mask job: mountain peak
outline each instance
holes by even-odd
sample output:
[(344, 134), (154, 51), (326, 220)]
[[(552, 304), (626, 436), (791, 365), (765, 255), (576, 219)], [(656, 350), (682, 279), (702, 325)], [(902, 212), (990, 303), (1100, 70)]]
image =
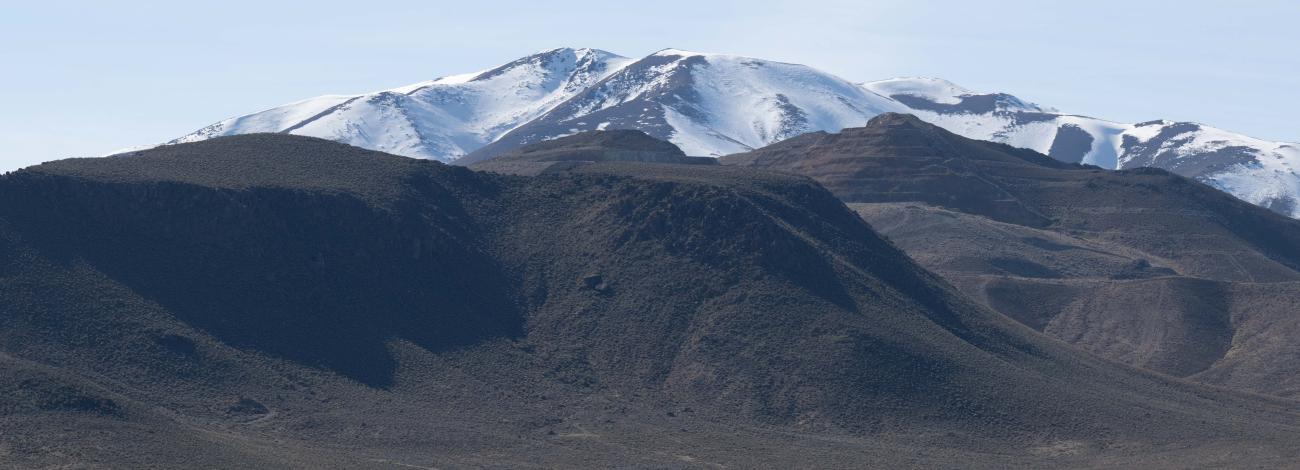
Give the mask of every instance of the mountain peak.
[(928, 77), (898, 77), (882, 80), (862, 83), (861, 86), (884, 96), (908, 95), (924, 98), (938, 103), (955, 104), (960, 103), (960, 97), (977, 94), (975, 92), (944, 79)]
[(613, 59), (626, 59), (621, 56), (604, 51), (587, 48), (574, 48), (562, 47), (539, 52), (535, 54), (515, 60), (503, 65), (481, 73), (469, 81), (476, 81), (485, 80), (500, 76), (520, 67), (537, 67), (546, 72), (552, 71), (570, 73), (584, 66), (603, 66), (604, 62)]
[(984, 93), (971, 90), (944, 79), (925, 77), (899, 77), (889, 79), (862, 83), (861, 86), (878, 94), (899, 100), (911, 108), (943, 112), (953, 112), (973, 114), (982, 114), (996, 112), (1056, 112), (1054, 109), (1043, 107), (1006, 93)]
[(938, 127), (922, 120), (913, 114), (893, 112), (888, 112), (877, 115), (868, 121), (866, 127), (884, 127), (903, 128), (932, 129)]
[(566, 46), (543, 50), (531, 55), (530, 57), (537, 56), (541, 56), (555, 54), (571, 54), (578, 57), (594, 56), (601, 57), (616, 57), (620, 58), (624, 56), (600, 49), (584, 47), (570, 47)]
[(716, 56), (720, 54), (700, 52), (671, 48), (665, 48), (650, 55), (655, 56), (670, 56), (693, 57), (699, 56), (701, 57)]

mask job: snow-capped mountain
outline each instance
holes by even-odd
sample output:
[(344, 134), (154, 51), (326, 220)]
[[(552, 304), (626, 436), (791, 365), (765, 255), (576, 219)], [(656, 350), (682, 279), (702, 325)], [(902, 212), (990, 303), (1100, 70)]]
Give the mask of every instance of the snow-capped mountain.
[(969, 138), (1001, 142), (1042, 152), (1062, 161), (1091, 164), (1110, 169), (1157, 167), (1207, 183), (1247, 201), (1293, 217), (1300, 217), (1300, 145), (1260, 140), (1195, 123), (1158, 120), (1134, 124), (1120, 123), (1083, 116), (1065, 114), (1000, 93), (986, 94), (973, 92), (944, 80), (928, 78), (902, 78), (864, 83), (865, 88), (903, 103), (918, 117)]
[(466, 163), (484, 159), (519, 145), (593, 129), (635, 128), (677, 144), (690, 154), (716, 156), (755, 148), (806, 132), (859, 126), (881, 112), (907, 110), (896, 101), (876, 94), (853, 83), (806, 66), (730, 56), (667, 49), (635, 61), (600, 50), (561, 48), (538, 53), (483, 72), (453, 76), (370, 94), (322, 96), (219, 122), (169, 143), (191, 142), (217, 136), (261, 132), (280, 132), (320, 137), (397, 154), (452, 162), (478, 150)]
[(369, 94), (322, 96), (219, 122), (171, 142), (189, 142), (217, 136), (261, 132), (281, 132), (325, 138), (367, 148), (408, 156), (451, 161), (496, 140), (510, 130), (530, 121), (623, 67), (630, 59), (600, 50), (561, 48), (532, 55), (486, 71), (442, 78)]
[(666, 49), (637, 60), (594, 49), (559, 48), (538, 53), (486, 71), (447, 77), (369, 94), (323, 96), (216, 123), (169, 143), (191, 142), (217, 136), (261, 132), (280, 132), (320, 137), (397, 154), (465, 164), (483, 160), (525, 144), (594, 129), (637, 129), (679, 145), (688, 155), (722, 155), (750, 150), (803, 133), (857, 127), (884, 111), (907, 112), (966, 137), (996, 141), (1040, 151), (1058, 159), (1116, 169), (1153, 166), (1198, 179), (1248, 201), (1294, 217), (1300, 216), (1300, 145), (1259, 140), (1194, 123), (1159, 121), (1130, 124), (1062, 113), (1003, 93), (977, 93), (940, 79), (903, 78), (856, 84), (807, 66), (733, 56)]
[(595, 129), (634, 128), (678, 145), (689, 155), (717, 156), (749, 150), (810, 131), (833, 130), (864, 125), (870, 118), (883, 112), (906, 110), (899, 103), (829, 74), (805, 66), (740, 57), (667, 49), (638, 60), (535, 120), (516, 129), (467, 158), (467, 162), (480, 161), (514, 147), (562, 135)]

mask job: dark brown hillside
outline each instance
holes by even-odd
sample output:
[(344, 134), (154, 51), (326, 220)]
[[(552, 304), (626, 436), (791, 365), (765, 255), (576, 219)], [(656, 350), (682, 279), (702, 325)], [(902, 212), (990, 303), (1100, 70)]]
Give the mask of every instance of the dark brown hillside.
[[(909, 116), (888, 114), (874, 119), (868, 127), (848, 129), (839, 134), (810, 133), (750, 152), (723, 157), (721, 161), (728, 165), (775, 169), (806, 175), (817, 180), (846, 202), (923, 201), (933, 204), (979, 214), (999, 220), (1033, 226), (1050, 224), (1050, 218), (1016, 196), (1009, 185), (992, 177), (1003, 168), (1022, 168), (1043, 165), (1058, 167), (1063, 166), (1053, 160), (1028, 157), (1021, 151), (1008, 147), (990, 151), (983, 149), (975, 151), (964, 141), (941, 138), (940, 130)], [(932, 191), (940, 186), (945, 192)]]
[(749, 153), (723, 157), (723, 164), (775, 169), (811, 176), (828, 187), (921, 264), (935, 271), (971, 297), (1031, 327), (1104, 356), (1169, 374), (1289, 397), (1299, 392), (1293, 380), (1277, 380), (1300, 372), (1300, 349), (1279, 338), (1263, 341), (1257, 335), (1281, 335), (1300, 324), (1295, 307), (1277, 304), (1270, 297), (1290, 298), (1300, 278), (1300, 223), (1248, 204), (1199, 183), (1158, 170), (1108, 171), (1052, 161), (1045, 156), (1001, 145), (965, 139), (906, 115), (881, 115), (865, 127), (840, 133), (804, 136)]
[[(412, 172), (422, 167), (410, 159), (369, 152), (380, 163), (360, 165), (350, 149), (332, 147), (310, 139), (286, 143), (266, 136), (228, 143), (220, 153), (187, 153), (168, 146), (146, 157), (58, 162), (11, 176), (6, 183), (4, 200), (27, 203), (7, 206), (5, 219), (45, 257), (59, 264), (84, 263), (192, 325), (235, 347), (249, 347), (308, 364), (320, 365), (372, 386), (389, 386), (395, 371), (384, 342), (400, 337), (437, 352), (492, 337), (520, 335), (522, 319), (460, 202), (426, 175)], [(269, 165), (264, 161), (238, 167), (266, 141), (270, 152), (298, 151), (310, 157)]]
[[(899, 251), (817, 183), (807, 178), (742, 168), (597, 162), (534, 177), (499, 175), (376, 154), (322, 140), (278, 135), (249, 135), (167, 147), (130, 157), (57, 162), (0, 177), (0, 351), (55, 378), (10, 406), (27, 411), (9, 414), (0, 459), (14, 466), (142, 467), (153, 466), (358, 467), (747, 467), (1205, 465), (1246, 462), (1277, 466), (1300, 454), (1300, 414), (1292, 403), (1173, 380), (1083, 354), (970, 301)], [(162, 446), (136, 436), (159, 433), (186, 445)], [(52, 427), (103, 429), (102, 434), (48, 433)], [(32, 403), (74, 403), (48, 410)]]
[(530, 144), (504, 153), (487, 160), (477, 161), (467, 166), (477, 170), (526, 175), (534, 175), (547, 172), (564, 171), (577, 165), (592, 162), (627, 162), (717, 165), (716, 159), (708, 157), (688, 157), (674, 144), (651, 137), (640, 130), (612, 130), (608, 131), (591, 131)]
[[(811, 176), (847, 203), (921, 202), (1014, 224), (1096, 234), (1155, 254), (1179, 260), (1183, 273), (1235, 280), (1298, 280), (1295, 270), (1300, 267), (1300, 222), (1257, 209), (1215, 189), (1158, 169), (1111, 171), (1062, 163), (1031, 151), (963, 138), (906, 114), (881, 114), (863, 128), (846, 129), (840, 134), (809, 134), (751, 152), (722, 157), (723, 164), (779, 170)], [(1245, 261), (1240, 268), (1224, 266), (1226, 257)]]

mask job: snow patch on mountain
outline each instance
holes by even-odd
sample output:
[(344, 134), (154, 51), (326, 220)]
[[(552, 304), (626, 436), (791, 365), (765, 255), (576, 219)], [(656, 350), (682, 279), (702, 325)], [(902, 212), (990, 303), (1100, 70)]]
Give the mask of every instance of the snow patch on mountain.
[(326, 95), (284, 105), (260, 112), (224, 120), (174, 140), (168, 143), (179, 143), (192, 142), (220, 136), (250, 133), (270, 133), (279, 132), (296, 124), (307, 120), (341, 104), (358, 97), (358, 95)]
[(1157, 166), (1182, 174), (1187, 174), (1247, 201), (1300, 219), (1300, 145), (1265, 141), (1194, 123), (1161, 122), (1137, 124), (1127, 136), (1126, 147), (1133, 150), (1120, 165), (1124, 168), (1143, 166)]
[(897, 103), (874, 94), (865, 92), (854, 84), (805, 66), (729, 56), (709, 56), (705, 62), (691, 69), (699, 100), (693, 104), (701, 111), (703, 123), (733, 140), (751, 147), (757, 147), (815, 130), (837, 131), (844, 128), (862, 126), (872, 117), (884, 112), (903, 110)]
[(681, 148), (686, 155), (699, 156), (718, 156), (751, 150), (754, 148), (744, 144), (728, 137), (708, 127), (701, 125), (671, 108), (664, 108), (664, 119), (673, 130), (668, 140)]
[(1055, 113), (1055, 109), (1040, 106), (1005, 93), (978, 93), (942, 79), (921, 77), (902, 77), (871, 82), (861, 83), (862, 87), (882, 96), (886, 96), (901, 102), (910, 108), (939, 112), (964, 112), (968, 113), (987, 112), (1032, 112)]

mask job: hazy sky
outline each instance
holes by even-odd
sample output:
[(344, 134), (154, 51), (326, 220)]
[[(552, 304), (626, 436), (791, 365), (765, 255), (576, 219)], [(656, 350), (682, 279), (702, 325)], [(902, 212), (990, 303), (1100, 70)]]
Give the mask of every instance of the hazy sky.
[(811, 65), (855, 82), (901, 76), (938, 76), (979, 91), (1004, 91), (1063, 111), (1122, 121), (1139, 121), (1160, 118), (1197, 121), (1262, 138), (1300, 142), (1300, 1), (917, 1), (652, 1), (648, 2), (458, 1), (325, 1), (115, 2), (5, 1), (0, 11), (0, 85), (6, 105), (0, 115), (0, 171), (64, 157), (99, 155), (120, 148), (168, 140), (225, 118), (321, 94), (361, 93), (491, 67), (542, 49), (564, 46), (597, 48), (636, 57), (667, 47), (742, 55)]

